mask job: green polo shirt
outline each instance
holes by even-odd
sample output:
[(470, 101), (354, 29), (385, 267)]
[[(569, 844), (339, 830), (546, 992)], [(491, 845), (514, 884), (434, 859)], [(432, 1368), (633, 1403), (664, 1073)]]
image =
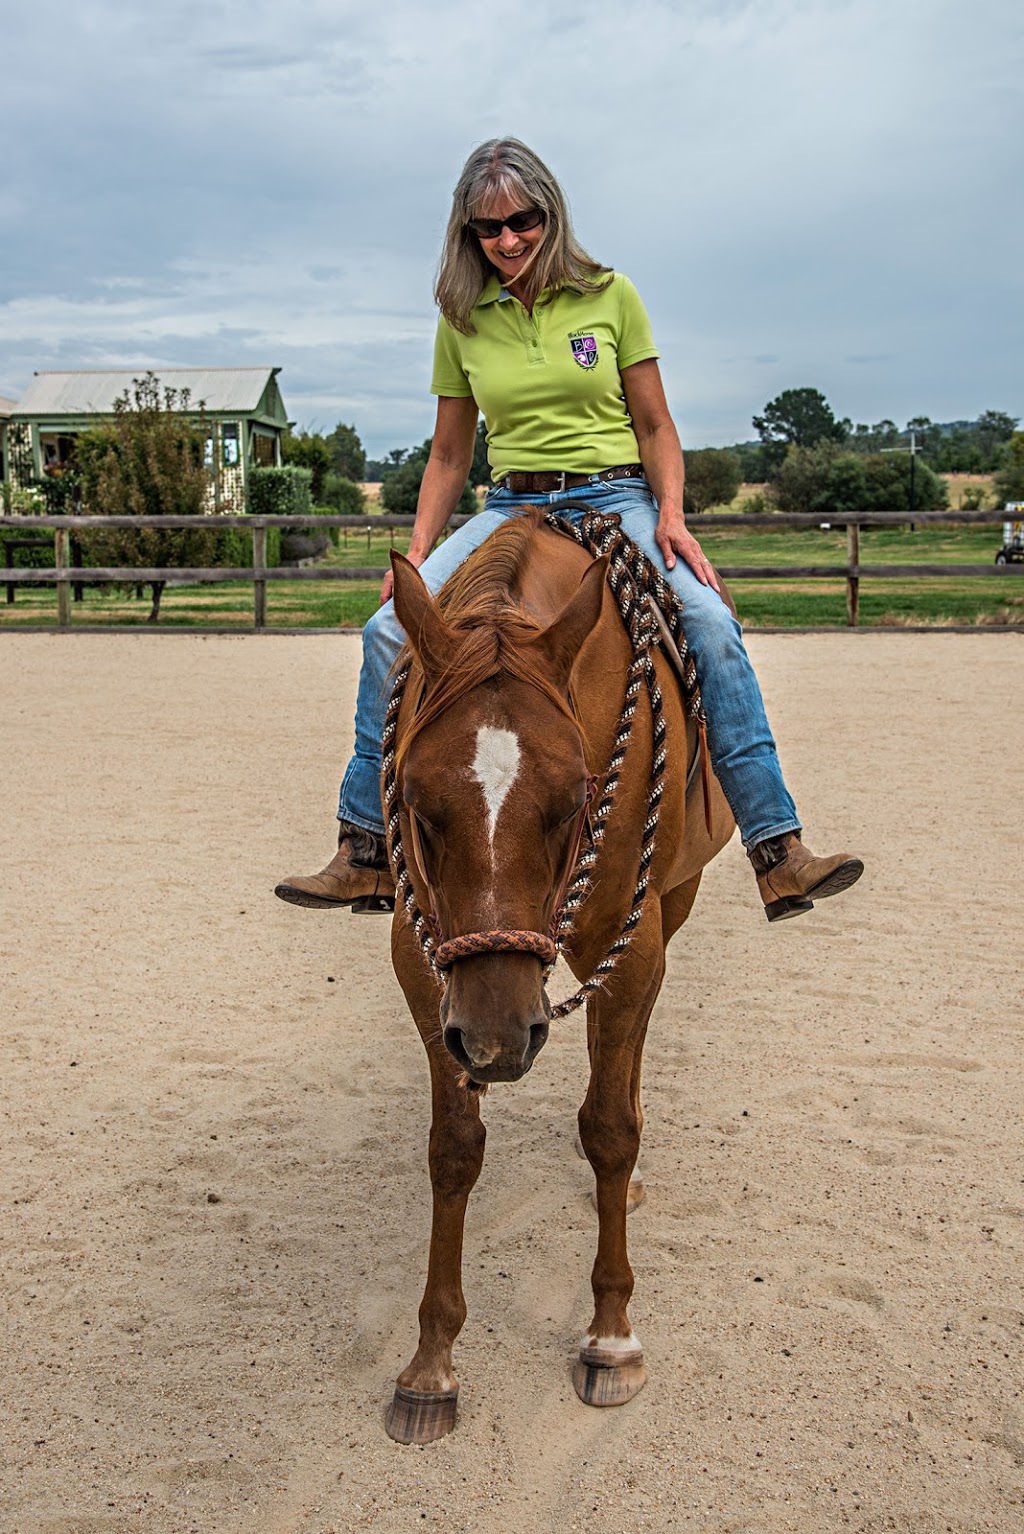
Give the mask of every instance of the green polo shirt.
[(473, 398), (484, 415), (492, 476), (496, 481), (511, 471), (551, 470), (590, 474), (620, 464), (639, 462), (639, 450), (624, 396), (620, 370), (658, 355), (644, 306), (630, 280), (617, 272), (605, 290), (580, 294), (568, 289), (541, 292), (530, 316), (521, 302), (503, 289), (497, 274), (491, 277), (471, 317), (476, 333), (463, 336), (440, 317), (436, 339), (431, 392), (442, 397)]

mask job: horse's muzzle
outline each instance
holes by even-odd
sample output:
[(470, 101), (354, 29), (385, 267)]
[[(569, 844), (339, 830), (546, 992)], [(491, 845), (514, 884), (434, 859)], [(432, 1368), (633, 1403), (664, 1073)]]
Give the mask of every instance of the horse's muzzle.
[[(441, 1003), (440, 1016), (445, 1047), (471, 1079), (480, 1084), (518, 1081), (530, 1070), (549, 1033), (550, 1005), (540, 979), (540, 966), (536, 959), (515, 960), (517, 986), (506, 962), (497, 957), (467, 960), (453, 967), (450, 982)], [(524, 986), (521, 966), (532, 970), (531, 983)]]
[(507, 1048), (489, 1058), (477, 1057), (471, 1054), (462, 1031), (453, 1027), (446, 1027), (443, 1032), (444, 1043), (450, 1054), (473, 1081), (481, 1085), (502, 1082), (514, 1082), (520, 1079), (531, 1069), (537, 1055), (547, 1039), (549, 1028), (547, 1022), (530, 1026), (526, 1048), (521, 1052), (514, 1048)]

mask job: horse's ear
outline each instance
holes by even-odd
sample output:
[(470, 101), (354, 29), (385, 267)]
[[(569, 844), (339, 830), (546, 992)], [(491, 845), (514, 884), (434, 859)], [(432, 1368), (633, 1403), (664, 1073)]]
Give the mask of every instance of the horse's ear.
[(560, 614), (548, 628), (530, 642), (531, 646), (541, 651), (545, 658), (551, 679), (561, 691), (567, 690), (572, 669), (581, 648), (600, 616), (609, 561), (608, 556), (601, 556), (588, 567), (575, 594)]
[(451, 647), (450, 633), (442, 615), (416, 567), (398, 551), (392, 549), (390, 555), (394, 580), (393, 597), (396, 614), (429, 681), (434, 679), (442, 669)]

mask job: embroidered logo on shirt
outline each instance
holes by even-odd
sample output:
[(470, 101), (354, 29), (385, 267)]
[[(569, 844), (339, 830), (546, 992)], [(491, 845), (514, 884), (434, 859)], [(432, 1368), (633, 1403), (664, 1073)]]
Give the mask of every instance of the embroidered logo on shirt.
[(569, 337), (571, 347), (574, 358), (579, 365), (586, 369), (593, 368), (598, 362), (598, 351), (596, 337), (591, 333), (578, 333)]

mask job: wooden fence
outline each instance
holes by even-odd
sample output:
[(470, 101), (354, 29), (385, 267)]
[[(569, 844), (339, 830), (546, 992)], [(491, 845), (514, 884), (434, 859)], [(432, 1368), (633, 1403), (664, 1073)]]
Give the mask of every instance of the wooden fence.
[[(248, 581), (254, 586), (254, 629), (265, 629), (267, 581), (382, 581), (385, 568), (317, 566), (266, 566), (266, 529), (337, 528), (367, 533), (368, 540), (374, 531), (412, 527), (413, 516), (371, 514), (363, 516), (217, 516), (217, 528), (237, 528), (253, 535), (252, 566), (203, 568), (81, 567), (71, 558), (71, 534), (89, 528), (211, 528), (211, 517), (0, 516), (0, 533), (52, 529), (54, 536), (54, 566), (46, 569), (3, 569), (10, 603), (15, 585), (56, 584), (59, 628), (71, 627), (71, 587), (105, 583), (139, 585), (163, 580), (185, 585)], [(861, 527), (983, 524), (998, 527), (1000, 512), (916, 512), (912, 520), (907, 512), (848, 514), (830, 524), (817, 515), (762, 515), (710, 514), (688, 518), (688, 526), (698, 537), (704, 529), (797, 528), (845, 527), (848, 559), (844, 565), (780, 566), (718, 566), (725, 580), (846, 579), (847, 625), (858, 625), (860, 581), (864, 579), (1024, 576), (1024, 564), (901, 564), (861, 565), (860, 560)], [(453, 516), (448, 529), (463, 525), (471, 517)]]

